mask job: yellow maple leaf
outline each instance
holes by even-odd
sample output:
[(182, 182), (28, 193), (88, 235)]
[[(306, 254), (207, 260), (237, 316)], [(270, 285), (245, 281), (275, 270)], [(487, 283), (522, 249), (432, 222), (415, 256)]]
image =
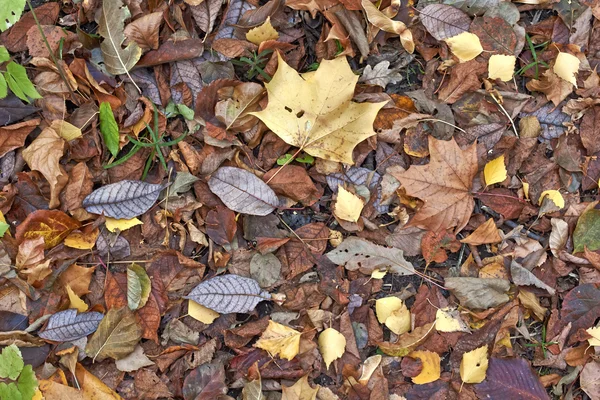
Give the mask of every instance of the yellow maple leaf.
[(279, 35), (272, 25), (270, 21), (270, 17), (268, 17), (263, 24), (259, 26), (252, 29), (246, 33), (246, 39), (250, 42), (256, 45), (260, 45), (262, 42), (270, 40), (275, 40), (279, 38)]
[(470, 61), (479, 55), (484, 50), (477, 35), (469, 32), (462, 32), (461, 34), (445, 39), (445, 40), (453, 54), (462, 62)]
[(412, 358), (417, 358), (421, 360), (422, 364), (422, 369), (420, 373), (416, 376), (412, 378), (413, 383), (418, 384), (425, 384), (433, 382), (440, 378), (441, 372), (440, 358), (438, 354), (434, 352), (423, 350), (425, 351), (414, 351), (407, 355)]
[(360, 142), (375, 134), (373, 123), (378, 112), (387, 103), (356, 103), (351, 101), (358, 76), (353, 73), (345, 57), (322, 61), (316, 72), (301, 76), (278, 55), (278, 69), (270, 82), (266, 84), (268, 95), (268, 105), (263, 111), (250, 113), (263, 121), (269, 129), (287, 143), (298, 148), (315, 157), (353, 164), (352, 153), (355, 146)]
[(220, 314), (200, 304), (193, 301), (194, 300), (189, 300), (188, 305), (188, 315), (197, 320), (207, 325), (211, 324), (214, 320), (220, 316)]
[(488, 366), (488, 357), (487, 353), (488, 349), (487, 345), (485, 345), (463, 354), (462, 360), (460, 366), (460, 374), (461, 378), (464, 383), (480, 383), (485, 379)]
[(283, 359), (291, 360), (298, 354), (300, 346), (300, 341), (301, 333), (291, 328), (273, 321), (270, 321), (268, 326), (254, 346), (267, 351), (272, 356), (278, 356)]
[(336, 217), (345, 221), (356, 222), (359, 220), (364, 204), (363, 200), (359, 197), (348, 191), (339, 185), (337, 197), (333, 212)]
[(571, 83), (576, 87), (577, 87), (575, 74), (577, 73), (579, 69), (580, 61), (577, 57), (569, 53), (559, 52), (557, 57), (552, 71), (562, 79)]
[(70, 304), (70, 308), (74, 308), (78, 310), (80, 312), (84, 312), (88, 310), (88, 305), (73, 291), (69, 285), (65, 286), (69, 298)]
[(117, 219), (109, 217), (106, 217), (105, 225), (108, 231), (115, 233), (117, 229), (122, 232), (131, 228), (137, 225), (144, 224), (139, 219), (135, 217), (131, 219)]
[(495, 54), (490, 57), (488, 67), (488, 75), (489, 79), (499, 79), (506, 82), (511, 80), (513, 76), (516, 62), (516, 57), (513, 55), (501, 55)]
[(507, 170), (505, 164), (505, 160), (504, 155), (502, 155), (487, 163), (484, 168), (484, 176), (486, 185), (491, 185), (497, 183), (503, 182), (507, 177)]
[(327, 328), (319, 335), (318, 342), (320, 352), (326, 364), (327, 370), (333, 361), (339, 358), (344, 354), (346, 345), (346, 338), (339, 332), (332, 328)]

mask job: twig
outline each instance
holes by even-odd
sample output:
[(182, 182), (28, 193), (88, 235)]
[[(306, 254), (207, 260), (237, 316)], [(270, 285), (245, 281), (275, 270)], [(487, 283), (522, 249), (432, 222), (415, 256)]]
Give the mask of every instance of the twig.
[(510, 115), (495, 96), (492, 92), (488, 92), (497, 104), (501, 110), (509, 120), (512, 126), (514, 132), (517, 138), (519, 138), (519, 135), (514, 122)]
[(468, 244), (470, 250), (474, 260), (479, 268), (483, 268), (483, 264), (477, 248), (476, 246), (472, 244)]

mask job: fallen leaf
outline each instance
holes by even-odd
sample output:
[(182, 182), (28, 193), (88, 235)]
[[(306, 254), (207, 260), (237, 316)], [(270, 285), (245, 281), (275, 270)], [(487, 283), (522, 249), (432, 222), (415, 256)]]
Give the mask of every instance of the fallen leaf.
[(27, 137), (40, 123), (38, 118), (6, 126), (0, 126), (0, 158), (10, 151), (21, 147), (25, 144), (25, 140)]
[(564, 296), (562, 306), (561, 315), (566, 323), (572, 323), (572, 331), (575, 332), (580, 329), (584, 329), (595, 324), (596, 319), (600, 316), (600, 291), (592, 284), (587, 283), (574, 288)]
[(69, 298), (70, 304), (70, 308), (73, 308), (82, 313), (87, 311), (88, 309), (88, 305), (76, 294), (74, 292), (68, 284), (65, 288), (67, 292)]
[(541, 193), (538, 202), (540, 206), (546, 197), (550, 200), (560, 209), (564, 208), (565, 204), (564, 198), (558, 190), (546, 190)]
[[(475, 143), (464, 150), (460, 149), (454, 140), (444, 141), (430, 137), (429, 146), (431, 156), (429, 164), (420, 166), (412, 166), (406, 171), (396, 175), (410, 196), (418, 197), (425, 201), (424, 205), (408, 224), (429, 230), (436, 231), (444, 230), (456, 226), (455, 233), (459, 232), (468, 222), (474, 206), (474, 201), (471, 194), (472, 182), (477, 172), (477, 159)], [(441, 198), (438, 193), (445, 193)]]
[(510, 358), (502, 359), (492, 357), (489, 361), (489, 365), (486, 378), (483, 382), (476, 385), (475, 390), (479, 398), (484, 398), (488, 397), (509, 399), (518, 398), (538, 399), (549, 400), (550, 398), (542, 384), (540, 382), (537, 374), (532, 371), (527, 361), (521, 358)]
[(430, 351), (423, 350), (421, 351), (414, 351), (407, 355), (412, 358), (417, 358), (422, 362), (423, 367), (420, 373), (416, 376), (412, 378), (413, 383), (421, 385), (433, 382), (439, 379), (441, 374), (441, 369), (440, 358), (438, 354), (434, 352)]
[(466, 324), (462, 319), (459, 312), (456, 308), (444, 307), (446, 308), (441, 308), (436, 311), (436, 317), (435, 326), (437, 331), (444, 332), (465, 332), (469, 333), (471, 331)]
[(600, 363), (596, 361), (590, 361), (585, 365), (581, 371), (580, 382), (581, 389), (592, 399), (598, 399), (600, 396), (600, 382), (598, 378), (600, 374)]
[(117, 219), (131, 219), (144, 213), (152, 207), (158, 198), (160, 193), (166, 186), (161, 184), (151, 184), (140, 181), (122, 180), (122, 181), (104, 186), (94, 191), (83, 200), (83, 206), (88, 212), (96, 214), (102, 214)]
[(16, 233), (16, 239), (19, 243), (27, 239), (32, 239), (40, 237), (44, 237), (45, 248), (50, 249), (61, 243), (71, 232), (80, 226), (79, 222), (70, 217), (62, 211), (52, 210), (37, 210), (29, 215), (17, 228)]
[(101, 48), (104, 59), (104, 64), (108, 72), (114, 75), (122, 74), (126, 74), (131, 78), (129, 71), (133, 68), (140, 58), (142, 54), (142, 49), (134, 42), (130, 42), (125, 48), (121, 47), (126, 38), (124, 32), (124, 21), (132, 16), (127, 6), (123, 4), (121, 0), (116, 0), (102, 3), (100, 19), (98, 23), (98, 34), (104, 38)]
[(571, 54), (562, 52), (559, 52), (554, 64), (553, 69), (554, 73), (564, 80), (572, 84), (577, 88), (576, 75), (579, 69), (580, 61), (578, 58)]
[(525, 268), (513, 259), (510, 266), (512, 279), (515, 284), (519, 286), (527, 286), (532, 285), (547, 291), (549, 294), (554, 295), (556, 292), (556, 290), (545, 283), (534, 275), (532, 272)]
[(114, 233), (117, 232), (122, 232), (131, 228), (135, 226), (143, 224), (138, 218), (124, 219), (117, 219), (109, 217), (105, 217), (105, 226), (107, 230)]
[(464, 32), (468, 31), (471, 24), (471, 20), (467, 14), (455, 7), (444, 4), (430, 4), (423, 8), (419, 14), (421, 21), (429, 33), (436, 39), (440, 41), (449, 38), (454, 37)]
[(292, 360), (298, 353), (300, 349), (300, 341), (301, 333), (284, 325), (277, 323), (271, 320), (267, 328), (262, 334), (254, 346), (262, 349), (268, 352), (273, 357), (278, 356), (282, 359)]
[(192, 300), (188, 300), (188, 314), (193, 318), (203, 323), (208, 325), (212, 323), (216, 319), (220, 316), (220, 314)]
[(386, 32), (394, 33), (399, 35), (402, 46), (407, 52), (412, 54), (414, 52), (415, 46), (412, 33), (403, 22), (392, 19), (381, 11), (369, 0), (361, 0), (361, 4), (367, 16), (368, 21), (376, 27)]
[(52, 128), (46, 128), (40, 134), (22, 153), (24, 159), (32, 170), (36, 170), (40, 172), (48, 182), (50, 186), (51, 200), (50, 198), (49, 208), (56, 208), (60, 204), (59, 197), (60, 191), (64, 188), (68, 181), (68, 176), (60, 164), (60, 160), (63, 156), (65, 141)]
[(464, 383), (480, 383), (485, 379), (488, 366), (488, 346), (486, 345), (463, 354), (460, 366), (460, 374), (461, 378)]
[(136, 317), (127, 307), (117, 309), (110, 309), (100, 323), (97, 330), (89, 340), (86, 346), (86, 353), (94, 360), (101, 361), (108, 357), (118, 360), (123, 358), (132, 353), (142, 336), (142, 329)]
[(409, 354), (413, 349), (426, 340), (433, 331), (436, 322), (432, 322), (423, 326), (417, 327), (410, 332), (401, 335), (395, 343), (383, 342), (378, 344), (381, 351), (388, 355), (398, 357), (403, 357)]
[(375, 134), (372, 124), (377, 114), (385, 103), (357, 103), (351, 102), (358, 77), (351, 70), (345, 57), (323, 61), (316, 72), (301, 76), (284, 61), (278, 53), (278, 69), (270, 82), (266, 84), (269, 101), (266, 109), (251, 114), (260, 119), (278, 136), (287, 143), (315, 157), (353, 164), (352, 151), (358, 143)]
[(103, 314), (96, 312), (90, 312), (78, 314), (76, 309), (69, 309), (53, 314), (50, 318), (44, 330), (38, 334), (43, 339), (60, 342), (74, 341), (95, 332), (104, 316)]
[(141, 308), (145, 306), (149, 298), (151, 289), (151, 281), (144, 268), (137, 264), (134, 263), (127, 268), (127, 299), (129, 308), (133, 311)]
[(501, 305), (509, 301), (509, 297), (506, 293), (510, 287), (510, 281), (502, 279), (488, 279), (465, 277), (449, 277), (445, 279), (445, 285), (459, 300), (461, 305), (468, 308), (482, 310)]
[(394, 296), (390, 297), (382, 298), (376, 300), (376, 314), (379, 322), (384, 324), (393, 332), (397, 335), (400, 335), (410, 330), (411, 326), (411, 317), (410, 312), (402, 300)]
[(282, 385), (282, 395), (281, 400), (317, 400), (317, 394), (319, 391), (320, 386), (318, 384), (316, 388), (312, 388), (308, 382), (308, 375), (305, 375), (297, 381), (291, 386)]
[(343, 186), (339, 186), (337, 198), (333, 209), (333, 213), (336, 217), (345, 221), (356, 222), (359, 220), (364, 204), (362, 199), (351, 192), (347, 191)]
[(504, 155), (502, 155), (487, 163), (484, 168), (484, 176), (486, 185), (491, 185), (503, 182), (507, 177), (507, 171), (506, 169)]
[(477, 227), (475, 231), (463, 239), (459, 242), (479, 246), (477, 245), (497, 243), (502, 242), (502, 238), (498, 232), (498, 227), (497, 229), (496, 224), (492, 218), (490, 218), (484, 223)]
[(137, 345), (132, 353), (125, 357), (115, 362), (116, 367), (119, 371), (130, 372), (138, 370), (141, 368), (151, 366), (155, 364), (146, 356), (143, 348), (139, 345)]
[(513, 55), (507, 55), (495, 54), (490, 57), (488, 67), (488, 79), (499, 79), (505, 82), (512, 80), (514, 73), (516, 62), (516, 57)]
[(593, 208), (589, 208), (578, 219), (573, 235), (574, 253), (583, 252), (586, 247), (590, 251), (595, 251), (600, 249), (600, 210)]
[(124, 34), (130, 41), (134, 41), (143, 50), (158, 49), (159, 45), (159, 31), (163, 18), (163, 12), (155, 12), (145, 15), (128, 24), (124, 29)]
[[(390, 69), (390, 62), (385, 60), (380, 62), (373, 67), (371, 65), (367, 65), (359, 79), (359, 83), (365, 83), (379, 86), (385, 89), (388, 84), (394, 84), (400, 82), (403, 78), (402, 74), (395, 69)], [(363, 0), (369, 2), (369, 0)]]
[(263, 42), (270, 40), (277, 40), (279, 37), (279, 33), (275, 30), (270, 21), (270, 17), (268, 17), (263, 24), (257, 27), (250, 30), (246, 33), (246, 40), (257, 45), (259, 45)]
[(84, 232), (77, 230), (73, 231), (65, 238), (64, 242), (65, 246), (78, 249), (85, 250), (89, 250), (93, 249), (95, 245), (100, 232), (97, 228), (88, 232)]
[(346, 345), (346, 338), (339, 332), (332, 328), (326, 328), (318, 337), (319, 350), (326, 364), (327, 370), (333, 361), (341, 357), (345, 353)]
[(482, 53), (483, 49), (478, 36), (469, 32), (462, 32), (464, 33), (445, 39), (453, 54), (462, 62), (470, 61)]

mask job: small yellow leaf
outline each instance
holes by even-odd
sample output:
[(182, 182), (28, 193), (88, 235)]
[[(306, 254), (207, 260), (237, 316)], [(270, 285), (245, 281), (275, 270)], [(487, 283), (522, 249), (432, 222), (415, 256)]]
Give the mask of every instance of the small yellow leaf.
[(586, 332), (592, 336), (592, 338), (587, 339), (589, 343), (590, 346), (600, 346), (600, 326), (598, 327), (594, 327), (586, 329)]
[(220, 316), (220, 314), (212, 310), (207, 308), (200, 304), (193, 301), (194, 300), (189, 300), (188, 305), (188, 314), (195, 319), (207, 325), (211, 324), (214, 320)]
[(561, 194), (558, 190), (547, 190), (542, 192), (539, 198), (538, 205), (541, 205), (545, 197), (548, 197), (555, 205), (561, 209), (565, 207), (565, 203), (564, 199)]
[(268, 326), (254, 346), (267, 351), (272, 357), (277, 356), (283, 359), (291, 360), (298, 354), (300, 347), (300, 341), (301, 333), (291, 328), (273, 321), (270, 321)]
[(99, 231), (100, 230), (96, 229), (91, 232), (87, 232), (85, 233), (78, 230), (72, 232), (65, 238), (64, 242), (65, 246), (77, 249), (86, 250), (91, 250), (95, 245), (97, 239), (99, 235)]
[(73, 291), (69, 285), (65, 286), (70, 302), (70, 308), (74, 308), (78, 310), (80, 312), (84, 312), (88, 310), (88, 305)]
[(411, 315), (408, 309), (405, 304), (402, 304), (401, 308), (393, 312), (385, 321), (385, 325), (393, 332), (397, 335), (400, 335), (409, 331), (411, 327)]
[(388, 271), (386, 270), (374, 270), (371, 275), (371, 278), (374, 279), (382, 279), (384, 278)]
[(407, 355), (412, 358), (417, 358), (421, 360), (422, 364), (422, 369), (420, 373), (416, 376), (412, 378), (413, 383), (418, 384), (425, 384), (433, 382), (440, 378), (441, 372), (440, 358), (438, 354), (434, 352), (428, 351), (414, 351)]
[(117, 229), (122, 232), (133, 227), (137, 225), (144, 224), (138, 218), (126, 219), (117, 219), (106, 217), (105, 226), (109, 231), (114, 233)]
[(361, 376), (358, 381), (360, 384), (367, 385), (374, 371), (378, 368), (380, 364), (382, 359), (382, 355), (375, 355), (369, 357), (365, 360), (363, 364)]
[(252, 29), (246, 33), (246, 39), (250, 42), (256, 45), (260, 45), (263, 41), (274, 40), (278, 39), (279, 35), (272, 25), (270, 21), (270, 17), (267, 17), (264, 23), (260, 26), (256, 27)]
[(470, 332), (469, 328), (464, 321), (460, 317), (460, 313), (454, 308), (446, 307), (437, 310), (436, 315), (436, 329), (441, 332), (455, 332), (459, 331), (464, 332)]
[(464, 353), (462, 359), (460, 366), (460, 374), (461, 378), (464, 383), (480, 383), (485, 379), (488, 366), (488, 354), (487, 356), (488, 349), (487, 345), (485, 345), (469, 352)]
[(364, 204), (363, 200), (359, 197), (348, 191), (341, 186), (339, 186), (337, 198), (333, 212), (335, 216), (345, 221), (357, 222), (360, 217)]
[(59, 136), (68, 141), (76, 139), (82, 136), (81, 130), (75, 126), (63, 120), (54, 120), (51, 124), (51, 128), (57, 132)]
[(328, 370), (331, 363), (335, 360), (340, 358), (344, 354), (346, 345), (346, 338), (339, 332), (333, 328), (329, 328), (320, 333), (318, 341), (319, 349)]
[(505, 159), (503, 154), (501, 156), (487, 163), (484, 168), (484, 176), (486, 185), (491, 185), (502, 182), (507, 179), (507, 170), (505, 164)]
[(527, 199), (529, 200), (529, 190), (530, 186), (528, 182), (522, 182), (523, 187), (523, 191), (526, 198)]
[(499, 79), (506, 82), (511, 80), (513, 76), (516, 62), (516, 57), (513, 55), (492, 55), (489, 60), (488, 69), (488, 75), (489, 79)]
[(576, 87), (577, 87), (575, 74), (579, 71), (580, 60), (576, 57), (568, 53), (559, 52), (554, 65), (553, 70), (555, 74), (564, 80), (570, 82)]
[(382, 298), (376, 300), (375, 306), (377, 318), (380, 323), (385, 323), (388, 317), (390, 317), (394, 311), (399, 310), (403, 304), (402, 300), (394, 296)]
[(478, 36), (469, 32), (464, 32), (460, 34), (450, 38), (445, 39), (445, 40), (453, 54), (462, 62), (470, 61), (479, 55), (483, 50)]

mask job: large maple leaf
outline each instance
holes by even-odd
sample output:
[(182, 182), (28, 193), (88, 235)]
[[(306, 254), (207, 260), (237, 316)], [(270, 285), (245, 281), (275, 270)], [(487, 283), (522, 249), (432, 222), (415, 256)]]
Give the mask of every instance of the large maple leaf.
[(356, 103), (351, 101), (358, 78), (352, 71), (345, 57), (323, 61), (316, 72), (301, 75), (278, 57), (278, 68), (273, 78), (266, 86), (268, 93), (268, 106), (262, 111), (251, 114), (259, 118), (278, 136), (287, 143), (298, 148), (315, 157), (352, 164), (352, 151), (358, 143), (375, 134), (373, 124), (376, 115), (387, 102), (373, 103)]
[(462, 151), (453, 138), (451, 141), (444, 141), (429, 137), (430, 164), (419, 166), (411, 166), (407, 171), (395, 175), (400, 181), (409, 195), (422, 199), (425, 203), (410, 222), (410, 226), (415, 226), (436, 232), (456, 226), (455, 234), (459, 232), (467, 223), (474, 208), (474, 202), (471, 192), (472, 182), (478, 170), (476, 148), (476, 142)]

